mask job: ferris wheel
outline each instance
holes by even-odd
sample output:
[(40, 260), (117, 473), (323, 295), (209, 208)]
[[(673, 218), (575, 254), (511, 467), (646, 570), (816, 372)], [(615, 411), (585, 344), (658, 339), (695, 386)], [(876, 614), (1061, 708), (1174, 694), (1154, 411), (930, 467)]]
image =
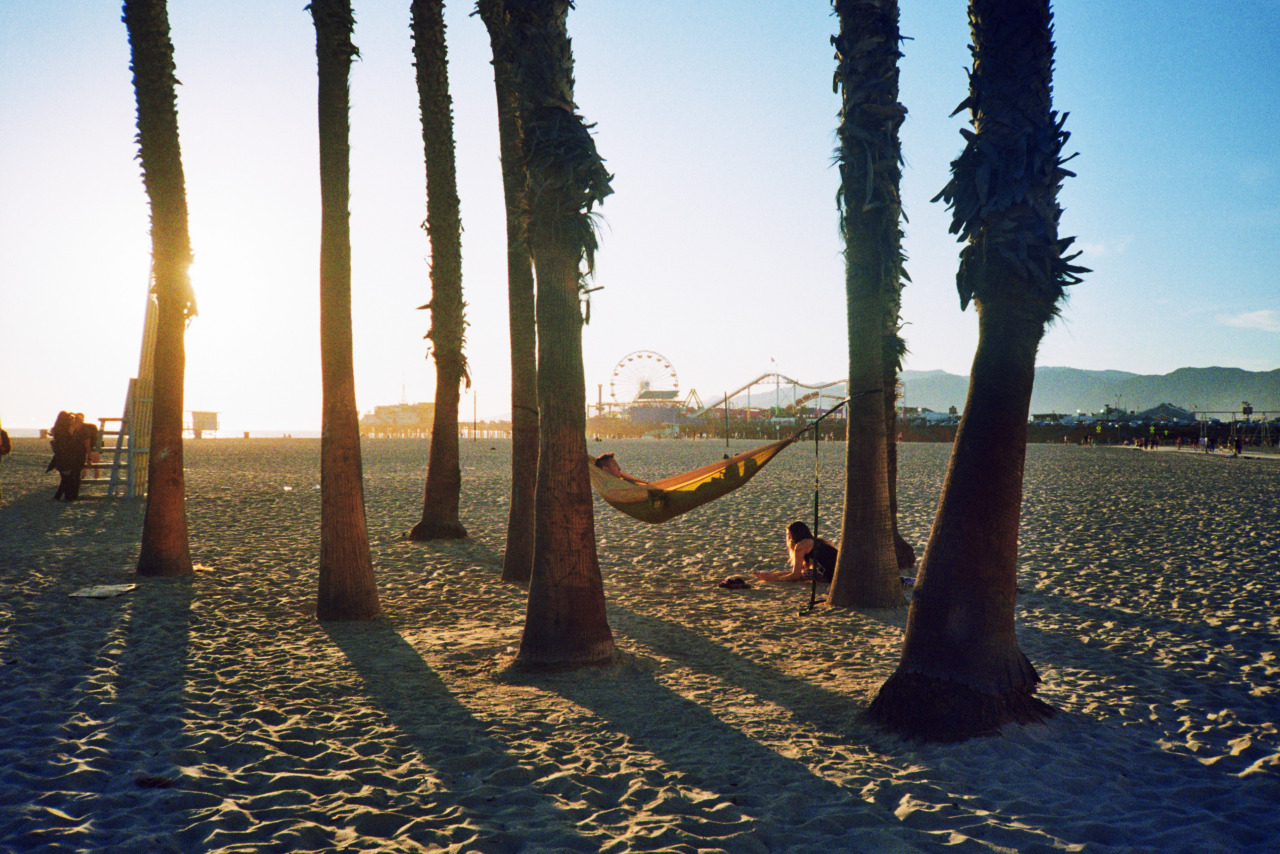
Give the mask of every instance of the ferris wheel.
[(625, 405), (645, 401), (672, 401), (677, 397), (679, 388), (677, 374), (671, 362), (659, 353), (649, 350), (639, 350), (626, 355), (614, 366), (609, 385), (611, 398), (616, 403)]

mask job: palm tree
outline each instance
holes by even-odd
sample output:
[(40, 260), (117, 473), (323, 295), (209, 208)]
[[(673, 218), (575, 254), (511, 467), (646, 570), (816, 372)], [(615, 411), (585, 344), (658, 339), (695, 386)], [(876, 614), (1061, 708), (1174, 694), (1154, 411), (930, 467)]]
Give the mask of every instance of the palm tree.
[(973, 61), (968, 98), (959, 106), (970, 110), (974, 130), (962, 130), (968, 144), (952, 165), (952, 178), (940, 194), (953, 210), (953, 229), (964, 243), (957, 280), (962, 309), (972, 300), (979, 314), (979, 339), (972, 368), (970, 389), (909, 614), (901, 661), (868, 710), (871, 718), (893, 731), (912, 737), (954, 741), (990, 732), (1009, 722), (1037, 722), (1054, 712), (1034, 695), (1039, 676), (1018, 646), (1015, 632), (1016, 562), (1027, 423), (1037, 347), (1047, 323), (1055, 317), (1066, 286), (1078, 282), (1082, 271), (1064, 254), (1073, 238), (1058, 238), (1058, 192), (1063, 178), (1071, 174), (1063, 168), (1064, 120), (1052, 108), (1052, 17), (1047, 0), (970, 0)]
[(320, 308), (323, 401), (321, 459), (321, 545), (317, 617), (322, 620), (358, 620), (376, 617), (380, 611), (369, 546), (363, 494), (362, 469), (352, 352), (350, 225), (349, 220), (349, 68), (358, 52), (351, 39), (354, 21), (349, 0), (313, 0), (309, 6), (316, 32), (318, 71), (318, 110), (321, 200)]
[(536, 496), (535, 549), (524, 631), (517, 659), (525, 667), (571, 667), (606, 662), (613, 658), (614, 645), (606, 614), (594, 534), (592, 495), (586, 465), (585, 384), (581, 346), (583, 262), (591, 270), (597, 243), (591, 210), (611, 192), (610, 180), (587, 127), (573, 100), (573, 60), (565, 25), (570, 0), (507, 0), (523, 130), (523, 148), (529, 175), (529, 241), (537, 278), (536, 319), (538, 334), (537, 390), (541, 421)]
[(152, 425), (148, 477), (149, 486), (137, 573), (146, 576), (174, 576), (192, 573), (185, 508), (182, 427), (185, 362), (184, 335), (186, 324), (197, 311), (188, 273), (192, 260), (176, 107), (174, 58), (165, 0), (126, 0), (122, 11), (129, 38), (137, 104), (139, 157), (152, 215), (153, 287), (157, 298), (158, 316), (155, 344)]
[(510, 24), (502, 0), (479, 0), (477, 9), (489, 33), (493, 55), (501, 157), (506, 212), (509, 325), (511, 343), (512, 455), (512, 491), (502, 575), (504, 581), (528, 585), (532, 570), (535, 529), (535, 507), (539, 435), (537, 401), (537, 346), (533, 273), (527, 237), (527, 171), (524, 164), (519, 109), (509, 31)]
[(432, 325), (426, 336), (432, 343), (437, 375), (433, 424), (422, 517), (407, 535), (410, 540), (454, 539), (468, 536), (459, 519), (461, 476), (459, 457), (458, 414), (461, 383), (470, 384), (463, 347), (465, 324), (461, 277), (461, 228), (454, 153), (453, 126), (448, 81), (443, 0), (411, 0), (411, 19), (429, 198), (426, 225), (431, 247), (431, 303), (420, 307), (431, 311)]
[[(898, 101), (898, 13), (896, 0), (834, 0), (841, 30), (833, 40), (838, 61), (834, 84), (842, 92), (839, 159), (841, 178), (841, 228), (845, 241), (850, 401), (848, 405), (845, 497), (839, 558), (827, 602), (834, 607), (894, 607), (905, 605), (895, 548), (886, 428), (886, 397), (891, 410), (894, 382), (884, 387), (891, 371), (885, 363), (886, 336), (897, 336), (897, 310), (902, 265), (899, 186), (901, 157), (897, 134), (906, 111)], [(880, 394), (856, 395), (880, 387)]]

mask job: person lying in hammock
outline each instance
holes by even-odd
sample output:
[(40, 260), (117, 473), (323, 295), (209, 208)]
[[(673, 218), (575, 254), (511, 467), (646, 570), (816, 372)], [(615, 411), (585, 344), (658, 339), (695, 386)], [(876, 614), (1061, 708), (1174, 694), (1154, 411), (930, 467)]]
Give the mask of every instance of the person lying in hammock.
[(614, 452), (607, 452), (596, 457), (595, 462), (596, 466), (612, 475), (620, 478), (625, 476), (616, 460)]
[(626, 481), (632, 484), (638, 484), (643, 485), (646, 483), (622, 471), (613, 452), (607, 452), (600, 455), (594, 459), (594, 465), (608, 474)]
[(788, 526), (786, 533), (788, 553), (788, 570), (775, 572), (757, 571), (752, 574), (761, 581), (799, 581), (810, 580), (815, 571), (819, 582), (829, 583), (835, 570), (838, 549), (825, 539), (815, 538), (807, 524), (801, 521), (795, 521)]

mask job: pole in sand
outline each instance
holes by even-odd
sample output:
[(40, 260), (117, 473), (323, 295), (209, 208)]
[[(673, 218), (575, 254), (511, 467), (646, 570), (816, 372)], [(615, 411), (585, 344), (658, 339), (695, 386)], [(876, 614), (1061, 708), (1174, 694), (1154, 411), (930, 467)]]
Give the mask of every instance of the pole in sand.
[[(819, 534), (819, 506), (820, 484), (819, 455), (819, 426), (824, 419), (846, 405), (850, 400), (882, 391), (882, 389), (871, 389), (854, 394), (838, 402), (829, 410), (821, 415), (810, 425), (803, 429), (813, 429), (815, 445), (814, 494), (814, 519), (813, 536), (816, 545)], [(800, 614), (806, 615), (812, 612), (819, 600), (816, 595), (818, 571), (816, 566), (811, 568), (811, 595), (810, 600), (806, 608), (801, 609)]]

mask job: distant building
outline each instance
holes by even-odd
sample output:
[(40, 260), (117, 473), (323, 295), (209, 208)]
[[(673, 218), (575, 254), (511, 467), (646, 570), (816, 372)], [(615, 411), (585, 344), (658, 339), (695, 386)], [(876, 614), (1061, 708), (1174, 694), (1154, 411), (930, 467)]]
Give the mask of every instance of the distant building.
[(927, 408), (910, 407), (905, 420), (915, 423), (926, 425), (940, 425), (958, 422), (959, 417), (954, 410), (948, 413), (936, 412)]
[(1170, 421), (1180, 423), (1192, 423), (1196, 421), (1195, 413), (1168, 403), (1163, 403), (1157, 406), (1139, 413), (1137, 417), (1144, 421)]
[(359, 423), (361, 437), (422, 437), (430, 435), (434, 421), (434, 403), (414, 403), (376, 406), (373, 412), (361, 416)]

